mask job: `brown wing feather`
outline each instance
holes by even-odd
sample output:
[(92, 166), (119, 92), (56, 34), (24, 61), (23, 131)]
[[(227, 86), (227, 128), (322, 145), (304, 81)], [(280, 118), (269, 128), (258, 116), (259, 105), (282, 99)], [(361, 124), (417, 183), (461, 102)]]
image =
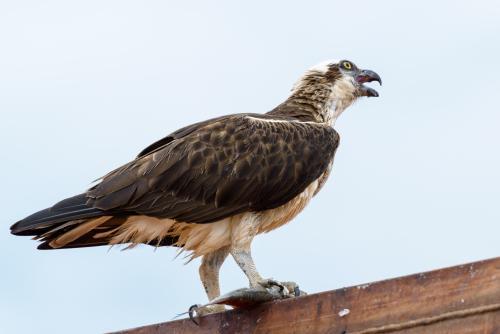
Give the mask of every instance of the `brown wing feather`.
[(223, 116), (192, 124), (182, 128), (155, 142), (147, 147), (136, 156), (139, 158), (146, 155), (151, 153), (163, 147), (172, 141), (176, 139), (181, 138), (186, 136), (207, 124), (222, 120), (231, 116)]
[[(284, 121), (291, 119), (274, 116), (239, 114), (220, 118), (196, 124), (180, 130), (142, 152), (137, 159), (105, 176), (99, 184), (88, 191), (89, 205), (109, 212), (127, 214), (140, 214), (194, 223), (209, 223), (244, 211), (260, 211), (275, 208), (284, 204), (299, 194), (328, 168), (338, 145), (338, 135), (331, 127), (315, 123), (307, 123)], [(285, 122), (270, 122), (258, 120), (281, 120)]]

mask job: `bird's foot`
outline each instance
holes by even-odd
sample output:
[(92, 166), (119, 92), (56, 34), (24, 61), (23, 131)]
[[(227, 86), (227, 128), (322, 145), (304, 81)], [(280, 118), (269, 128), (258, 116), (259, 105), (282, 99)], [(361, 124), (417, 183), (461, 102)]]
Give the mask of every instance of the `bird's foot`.
[(222, 312), (226, 310), (224, 305), (230, 306), (236, 308), (249, 308), (259, 304), (275, 300), (290, 298), (306, 295), (306, 293), (300, 290), (298, 286), (295, 282), (281, 282), (271, 279), (265, 279), (257, 282), (249, 288), (245, 288), (232, 291), (216, 298), (204, 305), (195, 305), (191, 306), (188, 312), (189, 317), (195, 324), (199, 325), (198, 318), (212, 313)]
[(198, 321), (196, 319), (198, 318), (206, 315), (215, 313), (224, 312), (226, 309), (224, 305), (201, 305), (195, 304), (189, 308), (188, 314), (190, 319), (196, 324), (198, 325)]
[(282, 298), (289, 298), (301, 296), (308, 294), (303, 291), (301, 291), (297, 283), (290, 281), (281, 282), (273, 279), (264, 279), (257, 282), (257, 287), (261, 287), (267, 290), (274, 290), (279, 289), (277, 291)]

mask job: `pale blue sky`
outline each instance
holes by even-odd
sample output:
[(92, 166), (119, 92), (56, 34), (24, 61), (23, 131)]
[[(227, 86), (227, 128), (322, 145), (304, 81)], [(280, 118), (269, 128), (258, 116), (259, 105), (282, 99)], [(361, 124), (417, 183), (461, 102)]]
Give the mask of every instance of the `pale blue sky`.
[[(500, 6), (497, 1), (250, 1), (49, 1), (5, 0), (0, 3), (0, 122), (2, 230), (0, 237), (0, 333), (94, 333), (166, 321), (195, 303), (206, 301), (197, 274), (198, 261), (184, 267), (182, 260), (174, 260), (175, 249), (142, 247), (125, 252), (103, 248), (37, 252), (35, 241), (9, 235), (8, 227), (18, 219), (85, 189), (93, 180), (130, 159), (149, 143), (189, 123), (228, 113), (268, 111), (284, 99), (298, 76), (311, 65), (329, 58), (349, 58), (359, 66), (377, 71), (385, 81), (378, 99), (363, 99), (344, 113), (335, 126), (342, 136), (332, 176), (325, 188), (294, 222), (254, 241), (256, 263), (264, 276), (297, 281), (305, 291), (316, 292), (492, 257), (499, 255), (500, 143)], [(243, 286), (247, 281), (230, 258), (222, 269), (222, 287), (224, 292)]]

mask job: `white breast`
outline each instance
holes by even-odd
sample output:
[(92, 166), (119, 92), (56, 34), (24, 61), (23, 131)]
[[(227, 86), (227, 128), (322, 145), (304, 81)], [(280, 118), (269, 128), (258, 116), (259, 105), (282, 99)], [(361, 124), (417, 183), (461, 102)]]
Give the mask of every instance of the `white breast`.
[(297, 216), (306, 206), (315, 194), (319, 184), (319, 178), (313, 182), (300, 194), (286, 204), (274, 209), (264, 211), (259, 213), (259, 218), (258, 233), (263, 233), (268, 232), (287, 223)]

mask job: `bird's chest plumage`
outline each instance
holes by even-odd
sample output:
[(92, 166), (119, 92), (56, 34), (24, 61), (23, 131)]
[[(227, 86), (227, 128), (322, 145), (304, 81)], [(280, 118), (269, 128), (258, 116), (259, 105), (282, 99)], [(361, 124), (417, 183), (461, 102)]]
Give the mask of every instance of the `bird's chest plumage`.
[(277, 208), (258, 213), (259, 216), (257, 228), (257, 234), (265, 233), (275, 229), (289, 222), (299, 214), (307, 205), (312, 198), (319, 190), (322, 185), (326, 180), (328, 171), (314, 181), (300, 194), (287, 203)]

